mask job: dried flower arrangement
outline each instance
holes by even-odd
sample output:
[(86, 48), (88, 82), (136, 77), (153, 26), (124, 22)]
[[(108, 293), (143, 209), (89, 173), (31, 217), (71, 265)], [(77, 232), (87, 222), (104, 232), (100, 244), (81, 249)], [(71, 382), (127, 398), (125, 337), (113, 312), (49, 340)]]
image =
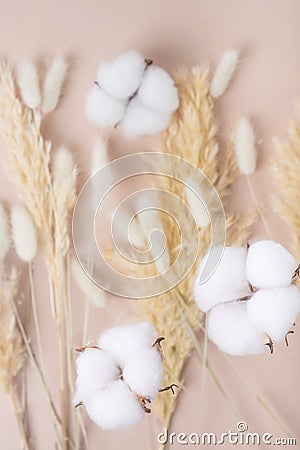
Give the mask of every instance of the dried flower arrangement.
[[(246, 247), (256, 214), (243, 215), (229, 211), (229, 196), (239, 172), (245, 175), (257, 210), (270, 236), (270, 231), (254, 193), (250, 178), (256, 167), (255, 135), (249, 120), (244, 117), (240, 118), (233, 137), (223, 151), (219, 149), (214, 107), (216, 99), (226, 91), (238, 62), (238, 52), (229, 49), (222, 57), (213, 75), (205, 66), (177, 71), (173, 79), (163, 70), (137, 52), (129, 51), (112, 62), (100, 64), (96, 84), (87, 95), (86, 113), (89, 119), (101, 126), (120, 126), (127, 135), (154, 134), (165, 129), (160, 152), (186, 160), (203, 173), (214, 187), (226, 209), (226, 246), (218, 268), (208, 282), (198, 285), (198, 280), (211, 244), (213, 220), (220, 228), (220, 245), (222, 245), (222, 222), (213, 202), (206, 207), (198, 199), (204, 197), (203, 186), (194, 184), (189, 170), (178, 172), (166, 157), (167, 172), (173, 175), (164, 180), (163, 190), (175, 196), (188, 206), (193, 215), (183, 214), (180, 225), (188, 240), (182, 244), (192, 249), (197, 231), (199, 239), (196, 262), (187, 251), (187, 260), (176, 267), (178, 249), (182, 245), (177, 224), (166, 215), (156, 211), (153, 215), (142, 214), (133, 222), (132, 243), (138, 248), (144, 247), (152, 230), (157, 227), (165, 232), (167, 246), (162, 257), (150, 264), (131, 266), (113, 249), (107, 249), (107, 260), (133, 277), (163, 276), (170, 266), (175, 266), (175, 276), (185, 270), (185, 266), (191, 268), (175, 287), (149, 299), (139, 302), (135, 312), (146, 321), (136, 325), (115, 327), (102, 333), (96, 345), (83, 344), (78, 349), (76, 390), (72, 332), (72, 308), (68, 280), (70, 270), (87, 299), (99, 307), (105, 306), (103, 293), (85, 274), (75, 259), (70, 263), (70, 216), (76, 200), (77, 168), (71, 152), (64, 147), (52, 152), (51, 143), (43, 138), (41, 127), (45, 115), (55, 110), (60, 98), (67, 71), (67, 63), (61, 58), (54, 59), (40, 88), (39, 74), (34, 64), (25, 62), (19, 67), (16, 84), (12, 70), (3, 59), (0, 64), (0, 111), (1, 135), (7, 148), (6, 158), (10, 176), (25, 207), (17, 205), (12, 208), (11, 217), (12, 235), (17, 256), (28, 265), (31, 307), (38, 352), (36, 357), (15, 303), (18, 281), (16, 269), (7, 270), (4, 263), (10, 242), (9, 228), (4, 209), (0, 206), (0, 268), (1, 288), (0, 313), (4, 346), (1, 355), (1, 385), (10, 398), (18, 420), (24, 448), (30, 450), (32, 446), (26, 425), (24, 404), (20, 410), (16, 379), (25, 370), (26, 360), (31, 362), (42, 384), (57, 437), (55, 447), (63, 450), (88, 448), (88, 438), (80, 408), (74, 408), (71, 401), (73, 396), (75, 406), (84, 405), (90, 418), (103, 429), (115, 429), (139, 422), (152, 401), (163, 425), (169, 428), (177, 403), (178, 395), (184, 384), (183, 369), (192, 349), (196, 348), (203, 364), (203, 371), (207, 366), (217, 384), (217, 378), (207, 363), (207, 341), (208, 337), (225, 352), (237, 354), (256, 353), (263, 350), (263, 332), (277, 343), (285, 338), (299, 311), (299, 293), (295, 285), (299, 272), (296, 262), (286, 250), (271, 241), (263, 241)], [(43, 366), (43, 355), (33, 278), (33, 263), (38, 247), (43, 254), (49, 274), (51, 307), (57, 331), (60, 384), (60, 411), (55, 404), (46, 381)], [(280, 211), (293, 226), (299, 248), (298, 223), (292, 206), (298, 179), (294, 162), (299, 160), (297, 147), (299, 131), (295, 124), (289, 144), (277, 144), (282, 159), (276, 164), (279, 187), (286, 189), (289, 185), (288, 202), (279, 203)], [(91, 175), (108, 162), (106, 141), (99, 141), (94, 150)], [(277, 264), (275, 273), (266, 271), (271, 258)], [(203, 331), (203, 349), (195, 333)], [(132, 216), (125, 211), (122, 223), (127, 223)], [(220, 269), (230, 261), (232, 272)], [(232, 329), (230, 336), (224, 337), (224, 327)], [(257, 398), (261, 405), (270, 413), (270, 408)], [(236, 290), (226, 290), (230, 281)], [(87, 335), (85, 318), (83, 336)], [(294, 180), (292, 187), (286, 174)], [(117, 232), (125, 233), (121, 224)], [(272, 420), (279, 421), (272, 411)], [(272, 309), (272, 321), (267, 320)], [(237, 343), (236, 334), (243, 338)], [(163, 207), (168, 211), (167, 201)]]

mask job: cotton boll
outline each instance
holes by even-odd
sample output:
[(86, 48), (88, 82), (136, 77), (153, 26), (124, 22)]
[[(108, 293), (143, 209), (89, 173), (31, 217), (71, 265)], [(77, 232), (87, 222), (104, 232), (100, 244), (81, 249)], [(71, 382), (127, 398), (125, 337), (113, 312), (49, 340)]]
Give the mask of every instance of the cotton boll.
[(107, 353), (98, 349), (87, 348), (82, 352), (80, 354), (76, 361), (77, 369), (76, 394), (73, 401), (76, 404), (81, 401), (85, 401), (91, 394), (106, 387), (113, 381), (119, 377), (120, 373), (117, 365), (111, 356)]
[(144, 397), (149, 397), (154, 400), (161, 386), (163, 374), (163, 368), (161, 356), (155, 348), (144, 349), (137, 352), (130, 356), (126, 361), (123, 373), (124, 380), (134, 392)]
[(253, 244), (249, 247), (246, 265), (247, 278), (252, 285), (259, 288), (269, 289), (288, 286), (297, 267), (297, 263), (291, 254), (282, 246), (280, 244), (270, 240), (263, 240)]
[(223, 352), (233, 355), (246, 355), (262, 353), (264, 349), (264, 345), (261, 333), (257, 329), (248, 314), (246, 302), (235, 302), (231, 303), (226, 303), (217, 305), (209, 312), (207, 320), (207, 330), (209, 339), (217, 345)]
[(146, 69), (141, 86), (138, 92), (138, 95), (143, 104), (155, 111), (168, 116), (173, 114), (177, 110), (179, 103), (178, 93), (173, 80), (168, 73), (161, 68), (156, 66), (151, 66)]
[(235, 151), (238, 165), (240, 170), (242, 174), (248, 175), (252, 174), (255, 170), (256, 166), (256, 156), (255, 139), (255, 135), (251, 124), (246, 117), (241, 117), (237, 125), (234, 139)]
[(124, 367), (125, 362), (129, 356), (140, 350), (151, 347), (157, 337), (157, 333), (153, 326), (148, 322), (141, 322), (139, 323), (122, 326), (117, 326), (109, 329), (100, 335), (98, 342), (99, 347), (110, 354), (121, 367)]
[(87, 94), (86, 101), (86, 113), (88, 120), (97, 125), (101, 127), (107, 127), (114, 126), (120, 122), (124, 115), (125, 111), (126, 102), (116, 99), (112, 97), (97, 86), (95, 85), (90, 88)]
[(247, 306), (249, 315), (257, 327), (259, 329), (267, 334), (270, 338), (276, 342), (279, 342), (283, 340), (286, 334), (292, 327), (300, 310), (300, 292), (296, 286), (288, 286), (290, 287), (267, 290), (260, 290), (255, 293), (251, 299), (247, 302)]
[(16, 252), (21, 259), (26, 262), (31, 262), (35, 258), (37, 250), (37, 240), (36, 231), (31, 217), (27, 211), (22, 206), (16, 205), (12, 207), (11, 214), (11, 220), (13, 240)]
[(11, 241), (10, 239), (9, 224), (8, 218), (4, 209), (3, 205), (0, 202), (0, 263), (3, 261), (9, 250), (10, 245)]
[(143, 419), (144, 412), (139, 402), (134, 394), (130, 390), (126, 384), (120, 380), (114, 382), (104, 390), (96, 392), (84, 403), (86, 408), (87, 413), (92, 420), (100, 427), (105, 430), (114, 430), (134, 425)]
[(223, 54), (220, 60), (216, 69), (211, 83), (210, 90), (211, 95), (216, 98), (220, 96), (225, 92), (228, 87), (231, 80), (237, 64), (238, 58), (238, 52), (234, 49), (229, 49)]
[[(250, 293), (249, 292), (245, 269), (246, 256), (247, 254), (245, 249), (241, 247), (232, 246), (230, 247), (225, 247), (219, 264), (213, 274), (205, 283), (201, 284), (199, 282), (200, 276), (203, 270), (210, 252), (205, 255), (200, 264), (197, 277), (194, 288), (194, 297), (197, 304), (201, 311), (205, 312), (219, 303), (227, 301), (236, 300)], [(220, 247), (218, 246), (211, 249), (212, 255), (213, 258), (220, 254)]]
[(97, 76), (97, 80), (101, 88), (106, 92), (112, 96), (119, 99), (126, 99), (132, 96), (137, 90), (141, 82), (145, 68), (145, 62), (143, 57), (138, 51), (131, 50), (122, 54), (113, 61), (102, 63), (99, 67)]
[(18, 69), (17, 80), (20, 90), (23, 103), (30, 108), (34, 109), (40, 106), (41, 102), (41, 95), (40, 90), (38, 73), (36, 68), (34, 64), (30, 62), (25, 61), (19, 65)]
[(127, 136), (132, 138), (137, 136), (146, 135), (150, 135), (158, 133), (162, 131), (167, 128), (170, 122), (170, 116), (162, 114), (150, 109), (143, 104), (138, 97), (134, 97), (130, 102), (127, 108), (125, 116), (120, 125), (122, 129)]

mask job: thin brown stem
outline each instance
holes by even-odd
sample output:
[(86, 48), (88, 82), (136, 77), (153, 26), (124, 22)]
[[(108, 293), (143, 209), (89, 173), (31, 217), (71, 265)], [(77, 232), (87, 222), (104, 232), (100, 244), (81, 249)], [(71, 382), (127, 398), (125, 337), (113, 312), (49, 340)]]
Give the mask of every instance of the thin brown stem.
[(24, 450), (32, 450), (32, 448), (30, 445), (26, 427), (24, 414), (21, 408), (17, 399), (17, 395), (13, 387), (9, 393), (9, 399), (15, 416), (17, 421), (22, 441), (22, 445)]

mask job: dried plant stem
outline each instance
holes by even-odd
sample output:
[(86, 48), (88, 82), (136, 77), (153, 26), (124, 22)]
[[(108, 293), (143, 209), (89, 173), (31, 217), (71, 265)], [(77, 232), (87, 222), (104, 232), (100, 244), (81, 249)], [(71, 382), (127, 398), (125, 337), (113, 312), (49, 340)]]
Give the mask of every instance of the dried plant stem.
[(34, 353), (32, 349), (24, 327), (14, 302), (11, 302), (14, 313), (18, 327), (20, 331), (28, 356), (37, 374), (40, 379), (47, 401), (50, 412), (54, 420), (54, 427), (58, 435), (58, 427), (60, 426), (61, 422), (60, 418), (57, 412), (54, 404), (48, 387), (43, 373)]
[(206, 327), (205, 327), (203, 339), (203, 347), (202, 368), (202, 372), (200, 388), (200, 406), (202, 406), (202, 416), (203, 418), (204, 404), (205, 385), (206, 377), (207, 362), (208, 356), (208, 338), (207, 331)]
[(261, 219), (266, 232), (269, 238), (272, 239), (272, 233), (268, 224), (261, 206), (258, 201), (252, 184), (251, 177), (250, 175), (246, 175), (247, 183), (250, 194), (254, 205)]
[(37, 344), (39, 356), (40, 364), (42, 372), (44, 372), (44, 367), (43, 356), (40, 329), (37, 308), (36, 298), (34, 284), (33, 271), (33, 267), (32, 262), (29, 262), (28, 265), (29, 284), (30, 290), (30, 297), (32, 309), (33, 318), (36, 336), (37, 340)]
[(268, 414), (272, 419), (275, 424), (284, 432), (286, 436), (291, 437), (295, 437), (281, 422), (274, 412), (260, 396), (256, 393), (254, 388), (253, 387), (246, 378), (240, 371), (227, 355), (224, 353), (222, 353), (224, 357), (234, 372), (247, 388), (248, 390), (254, 397), (257, 401)]
[(25, 423), (25, 419), (24, 412), (21, 408), (18, 401), (17, 395), (14, 389), (12, 389), (8, 394), (12, 409), (16, 418), (18, 425), (22, 441), (23, 450), (32, 450), (32, 446), (30, 445), (28, 437)]

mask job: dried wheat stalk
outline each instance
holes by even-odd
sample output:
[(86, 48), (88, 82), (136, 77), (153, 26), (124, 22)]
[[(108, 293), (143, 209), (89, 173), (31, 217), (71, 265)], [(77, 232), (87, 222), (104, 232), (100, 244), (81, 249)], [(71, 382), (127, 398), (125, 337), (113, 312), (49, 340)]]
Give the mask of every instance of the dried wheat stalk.
[(0, 264), (0, 315), (1, 319), (0, 336), (0, 385), (8, 397), (10, 401), (19, 426), (23, 446), (25, 450), (29, 450), (30, 448), (25, 422), (25, 412), (21, 407), (17, 390), (16, 379), (17, 375), (24, 369), (26, 364), (25, 351), (21, 334), (17, 325), (12, 304), (15, 300), (18, 288), (18, 277), (16, 269), (12, 268), (9, 274), (6, 274), (2, 261)]
[(66, 258), (69, 248), (69, 213), (75, 203), (75, 189), (77, 174), (76, 167), (71, 171), (69, 179), (65, 178), (63, 183), (55, 183), (50, 167), (51, 149), (51, 142), (45, 140), (41, 133), (41, 122), (43, 117), (38, 110), (32, 110), (23, 105), (17, 96), (13, 74), (6, 61), (0, 60), (0, 115), (1, 129), (4, 142), (8, 150), (6, 154), (10, 176), (16, 187), (19, 194), (30, 213), (37, 229), (45, 258), (53, 284), (56, 323), (58, 335), (58, 349), (60, 368), (60, 382), (62, 437), (64, 448), (68, 448), (69, 444), (68, 431), (68, 396), (69, 388), (66, 371), (65, 339), (66, 331), (65, 302), (66, 296), (66, 276), (65, 272)]
[(300, 213), (298, 209), (300, 202), (300, 124), (299, 119), (290, 123), (287, 140), (282, 141), (275, 139), (275, 145), (278, 157), (273, 166), (276, 184), (278, 188), (278, 192), (274, 200), (275, 208), (281, 216), (289, 225), (293, 231), (293, 246), (295, 257), (300, 258)]

